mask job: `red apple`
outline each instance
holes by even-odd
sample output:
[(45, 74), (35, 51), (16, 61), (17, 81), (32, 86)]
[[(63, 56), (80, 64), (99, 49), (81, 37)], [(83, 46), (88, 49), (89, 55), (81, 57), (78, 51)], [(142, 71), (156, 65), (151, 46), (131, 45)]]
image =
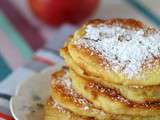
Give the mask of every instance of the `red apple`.
[(77, 24), (81, 22), (91, 15), (94, 12), (98, 5), (99, 1), (100, 0), (29, 0), (29, 3), (31, 7), (33, 12), (41, 19), (47, 23), (51, 25), (58, 26), (64, 23), (68, 23)]

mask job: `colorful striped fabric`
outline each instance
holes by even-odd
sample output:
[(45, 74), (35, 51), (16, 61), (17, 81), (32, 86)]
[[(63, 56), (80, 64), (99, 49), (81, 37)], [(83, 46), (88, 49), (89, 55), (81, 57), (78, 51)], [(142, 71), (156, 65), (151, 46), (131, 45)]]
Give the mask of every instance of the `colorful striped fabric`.
[(3, 55), (3, 59), (0, 60), (0, 64), (3, 64), (4, 62), (5, 59), (6, 61), (4, 65), (3, 66), (3, 70), (1, 67), (0, 70), (1, 74), (0, 76), (0, 80), (5, 78), (11, 71), (24, 64), (24, 63), (32, 58), (33, 51), (34, 51), (43, 46), (44, 42), (44, 40), (42, 36), (39, 33), (38, 29), (37, 29), (33, 26), (31, 24), (17, 9), (10, 1), (6, 0), (1, 0), (0, 3), (0, 46), (1, 58)]
[[(4, 103), (0, 101), (0, 113), (2, 110), (5, 114), (9, 114), (6, 109), (9, 106), (5, 103), (7, 102), (10, 96), (7, 94), (14, 94), (16, 86), (23, 78), (23, 76), (19, 76), (19, 79), (16, 79), (17, 74), (23, 74), (27, 79), (27, 76), (31, 75), (32, 71), (38, 72), (51, 65), (55, 65), (58, 61), (62, 61), (58, 56), (58, 49), (63, 46), (63, 43), (69, 34), (73, 32), (77, 26), (65, 25), (58, 29), (52, 28), (48, 26), (43, 23), (33, 15), (29, 8), (27, 4), (27, 0), (0, 0), (0, 98), (7, 99)], [(150, 25), (159, 28), (160, 26), (160, 14), (159, 9), (160, 1), (158, 0), (150, 1), (152, 0), (101, 0), (101, 3), (94, 18), (103, 18), (120, 17), (135, 18), (141, 20)], [(21, 66), (23, 66), (19, 71), (15, 70)], [(7, 76), (13, 72), (12, 76), (7, 77)], [(26, 70), (20, 70), (24, 68)], [(10, 86), (7, 88), (4, 86)]]
[(0, 55), (0, 72), (1, 70), (0, 75), (0, 81), (3, 80), (4, 77), (11, 73), (11, 70), (2, 57)]
[[(31, 58), (32, 54), (32, 49), (30, 47), (22, 37), (14, 28), (14, 26), (12, 26), (12, 25), (9, 21), (2, 12), (1, 14), (0, 12), (0, 26), (2, 30), (6, 33), (7, 33), (9, 39), (7, 39), (11, 41), (10, 42), (17, 48), (21, 55), (24, 59), (28, 59)], [(2, 43), (1, 45), (3, 45)]]

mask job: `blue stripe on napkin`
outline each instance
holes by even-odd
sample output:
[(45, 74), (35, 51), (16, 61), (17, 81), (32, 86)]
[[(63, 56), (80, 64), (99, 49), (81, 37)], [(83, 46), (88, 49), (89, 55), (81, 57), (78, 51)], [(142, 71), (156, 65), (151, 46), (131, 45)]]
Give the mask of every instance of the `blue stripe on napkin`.
[(4, 60), (0, 54), (0, 81), (1, 81), (8, 75), (13, 71), (11, 69)]
[(0, 98), (2, 98), (6, 100), (10, 100), (11, 96), (11, 95), (6, 94), (2, 93), (0, 93)]
[(158, 25), (159, 28), (160, 26), (160, 17), (156, 16), (149, 8), (148, 9), (146, 5), (145, 7), (142, 3), (141, 4), (139, 0), (124, 0), (126, 1), (140, 12), (147, 18), (156, 25)]

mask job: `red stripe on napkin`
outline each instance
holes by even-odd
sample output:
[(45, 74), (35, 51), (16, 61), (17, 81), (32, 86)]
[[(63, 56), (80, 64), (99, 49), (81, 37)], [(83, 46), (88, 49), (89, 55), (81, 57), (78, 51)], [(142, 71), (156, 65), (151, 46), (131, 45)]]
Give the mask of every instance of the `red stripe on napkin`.
[(0, 113), (0, 118), (1, 118), (5, 120), (15, 120), (13, 118), (9, 116), (2, 113)]
[(31, 58), (36, 61), (38, 61), (42, 63), (44, 63), (50, 66), (54, 65), (55, 63), (52, 61), (51, 61), (44, 57), (34, 56)]

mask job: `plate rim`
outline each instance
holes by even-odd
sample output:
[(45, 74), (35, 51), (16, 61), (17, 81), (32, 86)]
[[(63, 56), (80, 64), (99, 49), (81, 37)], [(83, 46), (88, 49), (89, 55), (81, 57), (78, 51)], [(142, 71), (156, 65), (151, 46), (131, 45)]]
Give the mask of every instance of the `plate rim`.
[(27, 83), (29, 82), (27, 81), (29, 81), (34, 77), (40, 74), (44, 74), (52, 70), (55, 72), (59, 70), (64, 64), (62, 63), (63, 64), (58, 64), (51, 67), (48, 67), (40, 72), (39, 73), (35, 72), (35, 74), (34, 74), (25, 80), (24, 80), (18, 84), (18, 86), (16, 88), (15, 95), (12, 96), (9, 102), (9, 105), (10, 111), (15, 120), (21, 120), (16, 116), (13, 106), (13, 101), (17, 98), (19, 97), (19, 91), (20, 91), (22, 86)]

